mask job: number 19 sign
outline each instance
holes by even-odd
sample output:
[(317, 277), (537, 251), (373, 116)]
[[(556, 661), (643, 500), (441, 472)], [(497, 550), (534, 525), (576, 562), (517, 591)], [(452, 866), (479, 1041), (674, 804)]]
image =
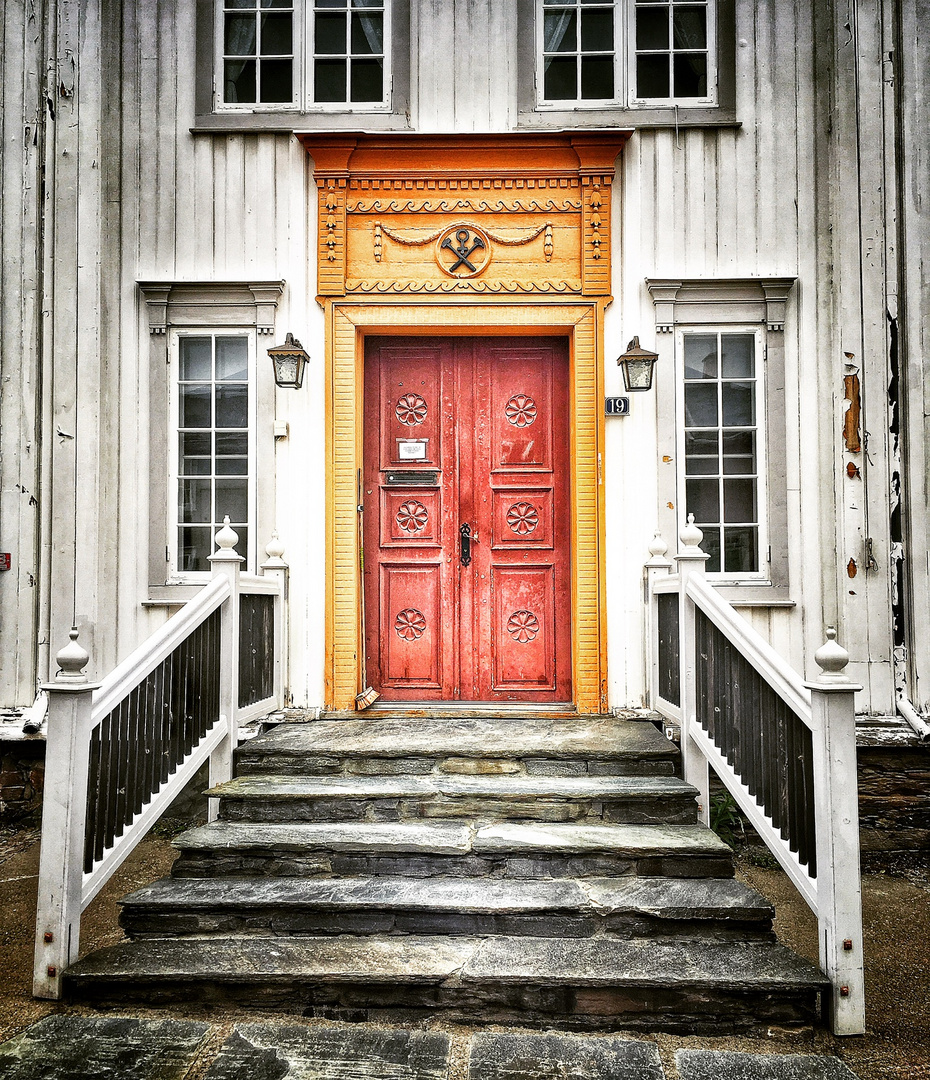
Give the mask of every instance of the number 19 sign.
[(625, 416), (630, 414), (630, 400), (628, 396), (605, 397), (605, 416)]

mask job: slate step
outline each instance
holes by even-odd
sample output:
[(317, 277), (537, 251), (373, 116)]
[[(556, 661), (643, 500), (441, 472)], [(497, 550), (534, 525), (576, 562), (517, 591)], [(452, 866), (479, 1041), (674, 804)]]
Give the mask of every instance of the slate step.
[(763, 898), (734, 879), (625, 878), (526, 880), (386, 877), (326, 879), (222, 879), (166, 878), (138, 890), (121, 901), (120, 923), (131, 937), (178, 936), (193, 934), (378, 934), (523, 935), (549, 937), (589, 937), (597, 935), (690, 940), (772, 940), (771, 923), (774, 912)]
[(771, 1024), (811, 1024), (819, 1015), (819, 995), (828, 983), (816, 968), (776, 944), (722, 944), (512, 937), (344, 937), (143, 939), (104, 948), (64, 972), (64, 988), (69, 1000), (103, 1004), (201, 1002), (306, 1012), (336, 1018), (403, 1020), (436, 1016), (469, 1023), (515, 1023), (579, 1029), (620, 1028), (722, 1033), (752, 1030)]
[(182, 853), (173, 868), (173, 876), (196, 877), (232, 876), (313, 877), (378, 875), (534, 878), (609, 876), (733, 877), (732, 850), (704, 826), (539, 824), (503, 823), (482, 825), (461, 821), (433, 821), (382, 823), (242, 823), (218, 821), (184, 832), (172, 842)]
[(283, 724), (243, 745), (236, 753), (237, 774), (346, 775), (426, 775), (430, 774), (570, 776), (629, 775), (633, 776), (674, 775), (678, 766), (679, 752), (651, 722), (605, 717), (552, 718), (543, 716), (530, 719), (457, 718), (419, 719), (386, 718)]
[(550, 822), (695, 824), (697, 820), (696, 789), (674, 777), (586, 776), (572, 777), (439, 775), (435, 776), (321, 777), (246, 775), (211, 789), (208, 794), (221, 799), (220, 818), (231, 821), (294, 822), (397, 821), (423, 819), (527, 820)]

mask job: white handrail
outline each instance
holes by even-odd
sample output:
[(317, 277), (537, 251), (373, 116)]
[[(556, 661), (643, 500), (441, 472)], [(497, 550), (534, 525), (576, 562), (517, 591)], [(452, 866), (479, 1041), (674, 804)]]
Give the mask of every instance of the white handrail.
[[(646, 598), (650, 622), (647, 655), (652, 665), (649, 682), (653, 705), (665, 716), (673, 703), (664, 703), (658, 695), (657, 596), (678, 593), (680, 694), (679, 715), (684, 778), (696, 787), (700, 817), (708, 824), (709, 780), (710, 765), (818, 918), (821, 965), (834, 988), (829, 1004), (834, 1034), (861, 1034), (865, 1029), (861, 902), (861, 888), (858, 875), (859, 852), (854, 694), (861, 689), (844, 674), (850, 657), (837, 643), (835, 628), (827, 629), (827, 641), (813, 657), (822, 671), (816, 680), (806, 683), (704, 578), (704, 563), (708, 557), (699, 547), (703, 536), (690, 517), (681, 534), (677, 576), (669, 574), (670, 565), (663, 557), (667, 549), (658, 533), (649, 550), (653, 557), (646, 564)], [(698, 609), (811, 733), (809, 768), (813, 776), (815, 874), (801, 861), (708, 731), (701, 727), (698, 668), (702, 661), (697, 647), (696, 616)]]
[(811, 715), (811, 697), (801, 678), (743, 617), (716, 592), (703, 575), (692, 575), (687, 579), (686, 592), (696, 605), (809, 728), (813, 726)]
[(229, 597), (231, 589), (228, 577), (216, 576), (193, 598), (171, 617), (148, 639), (108, 675), (94, 694), (92, 722), (95, 727), (137, 686), (169, 656), (200, 625)]
[[(282, 652), (286, 636), (284, 611), (287, 565), (281, 558), (283, 547), (275, 534), (267, 549), (269, 559), (262, 567), (265, 577), (240, 578), (241, 557), (233, 550), (238, 540), (227, 519), (215, 538), (219, 550), (209, 557), (213, 579), (96, 687), (83, 674), (90, 657), (78, 642), (78, 628), (72, 627), (70, 645), (57, 654), (59, 670), (54, 680), (44, 687), (49, 696), (49, 709), (42, 838), (40, 857), (33, 993), (37, 998), (60, 998), (62, 970), (79, 956), (81, 912), (205, 760), (209, 763), (209, 786), (231, 779), (235, 724), (264, 706), (279, 708), (284, 699)], [(115, 822), (116, 835), (108, 828), (103, 854), (83, 873), (91, 742), (94, 729), (161, 665), (210, 617), (217, 611), (217, 709), (200, 739), (180, 761), (172, 762), (169, 777), (153, 791), (142, 792), (142, 808), (129, 819)], [(243, 592), (275, 596), (275, 612), (273, 641), (275, 678), (273, 696), (244, 710), (238, 709), (239, 653), (239, 599)], [(208, 815), (214, 813), (216, 800), (209, 800)]]

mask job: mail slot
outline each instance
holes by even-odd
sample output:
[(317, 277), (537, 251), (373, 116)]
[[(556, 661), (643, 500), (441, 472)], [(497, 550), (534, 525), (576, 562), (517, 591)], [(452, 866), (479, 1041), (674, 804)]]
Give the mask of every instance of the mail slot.
[(387, 484), (393, 486), (405, 485), (428, 486), (438, 486), (438, 470), (393, 470), (387, 473), (386, 480)]

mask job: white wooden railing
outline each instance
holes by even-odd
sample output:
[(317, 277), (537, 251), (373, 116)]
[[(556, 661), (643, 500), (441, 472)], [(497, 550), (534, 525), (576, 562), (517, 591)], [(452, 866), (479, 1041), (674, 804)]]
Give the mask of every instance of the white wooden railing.
[(705, 553), (699, 548), (703, 535), (689, 516), (674, 574), (664, 541), (656, 534), (646, 566), (651, 707), (680, 726), (684, 778), (698, 789), (702, 821), (709, 823), (709, 767), (714, 771), (816, 915), (819, 926), (820, 964), (832, 985), (830, 1015), (834, 1034), (859, 1034), (865, 1030), (854, 695), (860, 688), (844, 675), (849, 655), (838, 645), (834, 628), (827, 630), (827, 643), (813, 655), (821, 671), (816, 681), (806, 683), (710, 584), (704, 574)]
[[(91, 684), (83, 672), (90, 659), (72, 628), (70, 643), (57, 655), (57, 677), (43, 688), (48, 692), (48, 722), (33, 991), (36, 998), (59, 998), (62, 971), (79, 956), (81, 913), (198, 770), (208, 760), (210, 786), (230, 780), (237, 726), (283, 706), (287, 566), (276, 536), (269, 545), (261, 577), (240, 573), (241, 557), (234, 551), (238, 538), (227, 520), (218, 534), (210, 582), (100, 684)], [(210, 800), (208, 814), (215, 817), (217, 800)]]

